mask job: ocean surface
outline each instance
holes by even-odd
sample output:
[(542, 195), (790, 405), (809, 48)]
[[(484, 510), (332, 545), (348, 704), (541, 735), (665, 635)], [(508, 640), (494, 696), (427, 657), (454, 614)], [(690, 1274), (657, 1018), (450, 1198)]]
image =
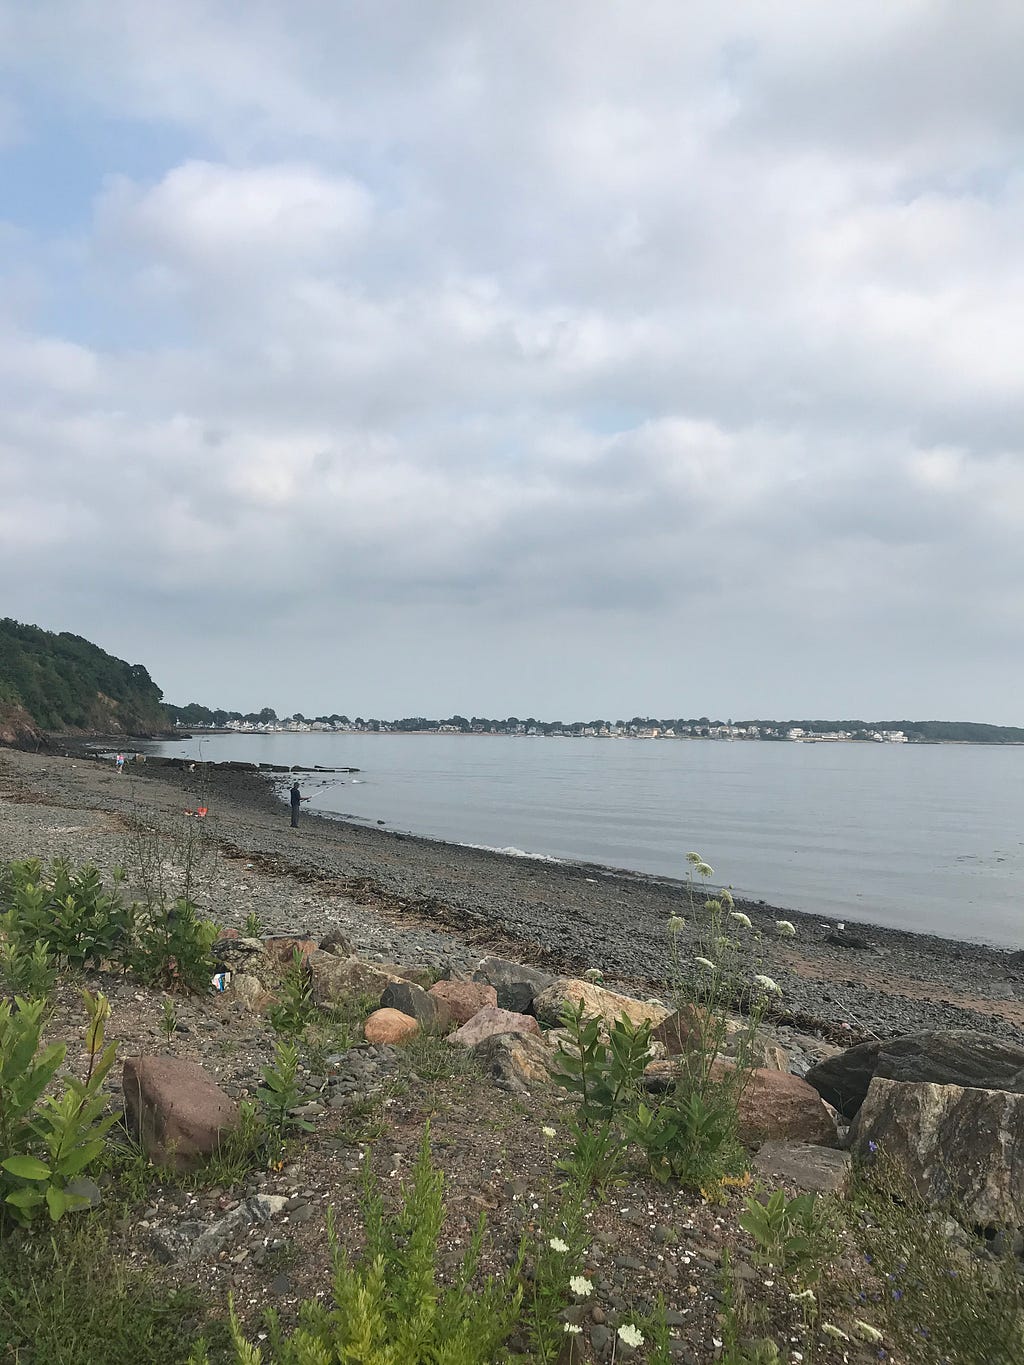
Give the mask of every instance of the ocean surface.
[(313, 810), (457, 843), (672, 876), (684, 876), (686, 852), (697, 850), (715, 869), (715, 884), (731, 886), (736, 894), (784, 908), (1001, 945), (1024, 947), (1024, 747), (574, 739), (486, 736), (283, 733), (268, 735), (216, 735), (160, 744), (155, 752), (194, 758), (360, 768), (353, 777), (303, 774), (300, 782)]

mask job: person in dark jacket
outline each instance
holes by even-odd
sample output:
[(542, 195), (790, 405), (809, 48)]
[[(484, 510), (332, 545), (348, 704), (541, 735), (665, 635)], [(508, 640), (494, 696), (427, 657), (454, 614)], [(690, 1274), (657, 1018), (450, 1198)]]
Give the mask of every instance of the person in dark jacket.
[(290, 790), (291, 816), (291, 824), (293, 828), (298, 826), (298, 816), (301, 801), (310, 799), (301, 795), (298, 782), (296, 780), (293, 784)]

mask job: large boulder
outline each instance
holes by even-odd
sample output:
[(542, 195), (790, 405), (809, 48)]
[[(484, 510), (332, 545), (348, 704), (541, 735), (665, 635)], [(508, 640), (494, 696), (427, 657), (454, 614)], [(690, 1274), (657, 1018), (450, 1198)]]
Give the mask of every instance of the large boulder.
[(745, 1063), (780, 1071), (790, 1071), (788, 1053), (776, 1040), (763, 1032), (757, 1031), (751, 1036), (748, 1020), (728, 1015), (722, 1019), (688, 1004), (670, 1014), (651, 1031), (652, 1042), (661, 1044), (668, 1056), (684, 1056), (713, 1048), (734, 1060), (739, 1060), (739, 1054), (743, 1050)]
[(393, 982), (384, 989), (380, 999), (380, 1008), (397, 1010), (415, 1019), (425, 1032), (442, 1032), (450, 1026), (451, 1016), (447, 1003), (411, 981), (402, 980)]
[(497, 994), (494, 987), (488, 984), (462, 981), (441, 981), (431, 986), (428, 993), (448, 1007), (452, 1021), (459, 1025), (466, 1023), (480, 1010), (489, 1006), (494, 1008), (497, 1004)]
[(826, 1059), (807, 1071), (806, 1080), (846, 1118), (856, 1116), (874, 1077), (909, 1083), (926, 1083), (1024, 1093), (1024, 1046), (1003, 1041), (973, 1029), (926, 1031), (885, 1041), (862, 1043)]
[(582, 1003), (585, 1017), (600, 1019), (609, 1027), (624, 1014), (634, 1024), (649, 1022), (655, 1027), (664, 1021), (672, 1012), (668, 1007), (656, 1001), (643, 1001), (611, 991), (594, 983), (578, 979), (561, 978), (534, 998), (534, 1013), (541, 1022), (553, 1026), (560, 1024), (563, 1011), (568, 1006), (574, 1008)]
[(265, 939), (263, 943), (263, 951), (271, 961), (285, 970), (293, 965), (295, 953), (298, 952), (302, 964), (306, 963), (319, 946), (317, 940), (313, 938), (296, 936), (279, 936)]
[(539, 969), (494, 956), (488, 956), (481, 960), (474, 971), (472, 980), (492, 985), (497, 993), (497, 1004), (500, 1008), (521, 1013), (530, 1013), (535, 996), (554, 984), (555, 978)]
[(866, 1161), (881, 1154), (900, 1171), (927, 1202), (941, 1208), (955, 1206), (959, 1220), (978, 1227), (1024, 1228), (1024, 1096), (1007, 1091), (873, 1078), (851, 1132), (851, 1149)]
[(513, 1034), (541, 1034), (539, 1025), (535, 1017), (491, 1006), (480, 1010), (466, 1023), (449, 1036), (448, 1042), (470, 1048), (490, 1036)]
[(356, 957), (344, 958), (321, 950), (312, 954), (308, 961), (313, 999), (319, 1005), (327, 1008), (368, 996), (378, 1000), (385, 988), (398, 978)]
[(517, 1094), (529, 1093), (536, 1088), (550, 1082), (555, 1050), (541, 1037), (528, 1034), (499, 1034), (487, 1037), (473, 1047), (472, 1052), (485, 1074), (490, 1077), (498, 1088)]
[(122, 1081), (127, 1127), (138, 1139), (152, 1162), (179, 1170), (191, 1169), (215, 1152), (226, 1135), (238, 1125), (239, 1108), (196, 1062), (170, 1057), (141, 1056), (125, 1060)]

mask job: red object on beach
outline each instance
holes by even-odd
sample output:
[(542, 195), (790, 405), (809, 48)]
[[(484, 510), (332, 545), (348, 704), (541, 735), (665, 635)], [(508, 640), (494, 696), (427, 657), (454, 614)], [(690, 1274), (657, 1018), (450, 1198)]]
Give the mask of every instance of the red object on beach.
[(208, 808), (204, 806), (199, 808), (196, 813), (197, 818), (205, 818), (208, 812)]

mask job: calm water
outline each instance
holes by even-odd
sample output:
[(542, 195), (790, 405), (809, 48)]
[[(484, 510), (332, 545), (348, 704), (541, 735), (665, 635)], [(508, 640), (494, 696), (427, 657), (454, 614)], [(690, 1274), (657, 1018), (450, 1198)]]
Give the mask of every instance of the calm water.
[(158, 752), (221, 760), (360, 767), (355, 780), (303, 779), (312, 807), (445, 840), (680, 876), (687, 850), (697, 849), (736, 893), (788, 908), (1004, 945), (1024, 947), (1024, 747), (922, 746), (324, 734), (208, 736), (159, 746)]

